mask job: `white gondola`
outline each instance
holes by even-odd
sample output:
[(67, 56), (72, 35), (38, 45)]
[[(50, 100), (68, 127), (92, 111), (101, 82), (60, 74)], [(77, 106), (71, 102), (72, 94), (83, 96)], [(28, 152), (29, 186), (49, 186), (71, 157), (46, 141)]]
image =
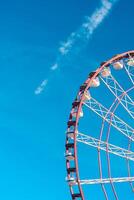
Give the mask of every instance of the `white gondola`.
[(123, 69), (123, 62), (118, 61), (114, 63), (113, 64), (114, 69), (118, 70)]
[(109, 67), (106, 67), (102, 70), (101, 75), (101, 76), (105, 78), (106, 77), (110, 76), (111, 75), (111, 71)]
[(74, 132), (67, 132), (67, 137), (70, 138), (74, 138)]
[(70, 184), (68, 185), (72, 185), (76, 183), (76, 179), (74, 177), (70, 177), (68, 178), (67, 176), (66, 181)]
[[(79, 113), (79, 117), (83, 117), (83, 112), (81, 108), (81, 111)], [(76, 117), (77, 113), (75, 110), (73, 113), (72, 111), (72, 116), (75, 117)]]
[(69, 160), (74, 160), (74, 156), (72, 152), (69, 152), (65, 154), (66, 159)]
[(90, 87), (96, 87), (100, 86), (100, 82), (98, 77), (94, 78), (91, 82)]
[(89, 91), (85, 91), (87, 92), (84, 92), (84, 101), (87, 101), (91, 99), (91, 95), (90, 95)]
[(127, 65), (130, 66), (134, 67), (134, 59), (133, 58), (130, 58), (129, 60), (128, 58)]
[(75, 134), (77, 135), (78, 134), (78, 130), (74, 130), (74, 131), (67, 132), (67, 134), (68, 138), (69, 138), (73, 139)]

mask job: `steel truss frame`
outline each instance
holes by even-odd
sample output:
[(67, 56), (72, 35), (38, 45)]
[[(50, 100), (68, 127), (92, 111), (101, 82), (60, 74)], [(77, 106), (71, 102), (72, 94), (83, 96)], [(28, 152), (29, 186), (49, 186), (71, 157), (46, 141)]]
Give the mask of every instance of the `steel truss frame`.
[[(133, 100), (128, 94), (129, 90), (125, 91), (113, 76), (105, 77), (106, 78), (99, 76), (104, 68), (111, 67), (113, 63), (122, 60), (123, 62), (124, 68), (132, 84), (131, 91), (134, 86), (134, 82), (133, 78), (134, 66), (133, 68), (127, 65), (126, 61), (131, 58), (132, 60), (134, 57), (134, 51), (130, 51), (119, 55), (115, 56), (111, 59), (101, 65), (96, 71), (92, 73), (92, 76), (88, 77), (83, 86), (81, 86), (77, 96), (74, 102), (73, 102), (68, 123), (67, 133), (72, 133), (66, 135), (66, 154), (72, 153), (74, 159), (69, 159), (67, 156), (66, 158), (67, 178), (71, 194), (73, 200), (78, 199), (85, 200), (82, 185), (87, 184), (101, 184), (104, 195), (106, 200), (108, 200), (107, 192), (104, 185), (110, 183), (114, 194), (115, 199), (118, 200), (118, 197), (114, 187), (113, 183), (120, 182), (129, 182), (133, 188), (132, 183), (134, 180), (134, 176), (131, 177), (130, 168), (129, 163), (128, 166), (128, 177), (119, 177), (113, 178), (111, 175), (110, 163), (109, 152), (115, 155), (126, 159), (127, 163), (134, 161), (134, 152), (130, 150), (131, 143), (134, 141), (134, 131), (132, 127), (116, 115), (114, 114), (115, 108), (114, 111), (110, 111), (112, 107), (108, 109), (95, 99), (92, 96), (89, 100), (85, 100), (85, 95), (90, 88), (92, 82), (98, 75), (101, 80), (124, 108), (129, 114), (134, 119), (134, 104)], [(98, 179), (80, 180), (79, 169), (78, 164), (77, 143), (79, 142), (91, 146), (95, 147), (98, 152), (98, 160), (99, 164), (100, 178)], [(103, 121), (102, 128), (99, 139), (94, 138), (90, 136), (78, 132), (78, 126), (80, 115), (81, 110), (83, 106), (85, 106), (102, 118)], [(108, 138), (109, 140), (110, 128), (112, 126), (119, 132), (125, 136), (129, 141), (128, 150), (109, 143)], [(100, 150), (105, 151), (107, 155), (108, 169), (109, 178), (103, 178), (102, 171), (101, 163)], [(102, 141), (103, 126), (105, 122), (109, 124), (109, 132), (107, 133), (107, 137), (106, 141)], [(74, 109), (77, 110), (76, 117), (72, 117), (72, 112)], [(78, 186), (77, 187), (77, 193), (74, 187)], [(71, 137), (68, 135), (73, 135)]]

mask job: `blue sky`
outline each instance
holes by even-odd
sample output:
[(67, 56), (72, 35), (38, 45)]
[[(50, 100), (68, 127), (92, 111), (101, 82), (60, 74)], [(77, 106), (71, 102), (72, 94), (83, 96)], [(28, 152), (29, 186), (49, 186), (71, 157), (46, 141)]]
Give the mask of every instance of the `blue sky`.
[[(133, 16), (134, 4), (133, 0), (126, 1), (124, 0), (118, 0), (114, 5), (100, 25), (96, 28), (91, 37), (84, 43), (76, 42), (71, 51), (66, 55), (59, 54), (59, 47), (61, 47), (63, 42), (69, 38), (72, 32), (78, 31), (85, 20), (86, 15), (90, 17), (95, 10), (101, 6), (100, 0), (92, 1), (94, 0), (56, 0), (58, 1), (50, 0), (18, 0), (6, 1), (0, 1), (0, 92), (0, 134), (0, 194), (0, 199), (5, 200), (29, 200), (42, 199), (55, 200), (70, 199), (69, 191), (65, 179), (66, 174), (64, 156), (64, 148), (66, 124), (72, 102), (80, 85), (85, 79), (90, 71), (96, 68), (100, 62), (105, 60), (118, 53), (133, 49), (134, 39)], [(35, 94), (36, 88), (47, 78), (49, 83), (39, 95)], [(53, 71), (49, 68), (56, 62), (58, 62), (58, 68)]]

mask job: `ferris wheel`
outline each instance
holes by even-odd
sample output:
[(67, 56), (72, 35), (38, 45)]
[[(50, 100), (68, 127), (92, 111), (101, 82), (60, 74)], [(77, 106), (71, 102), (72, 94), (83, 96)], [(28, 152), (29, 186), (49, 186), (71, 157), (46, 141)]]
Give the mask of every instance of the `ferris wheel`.
[(87, 79), (80, 87), (76, 97), (72, 104), (68, 122), (67, 124), (65, 152), (67, 175), (66, 177), (70, 190), (72, 200), (96, 200), (100, 199), (113, 200), (130, 200), (134, 199), (134, 131), (133, 127), (134, 113), (134, 51), (129, 51), (124, 53), (116, 55), (109, 60), (101, 63), (97, 70), (90, 73)]

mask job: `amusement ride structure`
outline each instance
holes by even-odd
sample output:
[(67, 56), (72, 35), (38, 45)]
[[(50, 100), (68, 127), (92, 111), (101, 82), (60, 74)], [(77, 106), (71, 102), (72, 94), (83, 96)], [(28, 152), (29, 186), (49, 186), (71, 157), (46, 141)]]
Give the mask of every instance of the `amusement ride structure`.
[[(71, 197), (74, 200), (88, 200), (93, 199), (90, 196), (90, 191), (87, 195), (87, 187), (98, 186), (97, 188), (102, 196), (100, 199), (113, 200), (123, 199), (121, 195), (127, 200), (127, 195), (131, 194), (131, 199), (134, 198), (134, 136), (133, 122), (134, 116), (134, 104), (133, 100), (134, 96), (134, 51), (129, 51), (113, 57), (107, 61), (101, 63), (97, 70), (90, 73), (87, 79), (80, 87), (76, 97), (72, 104), (68, 122), (67, 124), (65, 152), (67, 176), (66, 178), (70, 189)], [(119, 186), (128, 190), (124, 189), (124, 192), (119, 189)], [(93, 198), (98, 200), (99, 198)]]

